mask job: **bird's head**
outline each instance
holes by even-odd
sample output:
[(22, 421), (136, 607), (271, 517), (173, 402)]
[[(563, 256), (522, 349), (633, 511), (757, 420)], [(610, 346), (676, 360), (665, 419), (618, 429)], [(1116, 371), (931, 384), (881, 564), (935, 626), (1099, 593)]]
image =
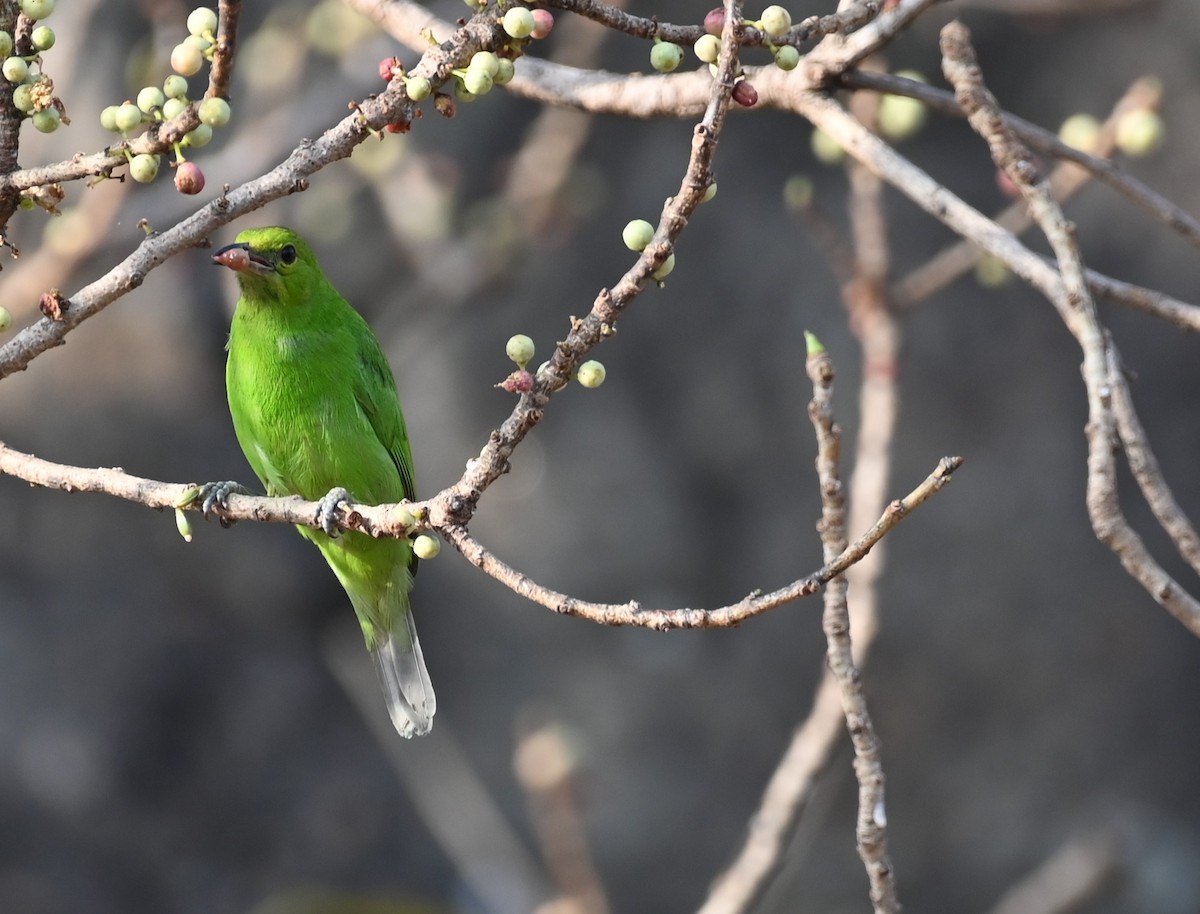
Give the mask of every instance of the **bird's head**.
[(213, 256), (213, 263), (229, 268), (236, 273), (243, 292), (260, 292), (269, 294), (274, 299), (286, 302), (290, 300), (303, 301), (322, 274), (314, 254), (306, 242), (290, 229), (279, 227), (264, 227), (244, 230), (236, 237), (235, 242), (217, 251)]

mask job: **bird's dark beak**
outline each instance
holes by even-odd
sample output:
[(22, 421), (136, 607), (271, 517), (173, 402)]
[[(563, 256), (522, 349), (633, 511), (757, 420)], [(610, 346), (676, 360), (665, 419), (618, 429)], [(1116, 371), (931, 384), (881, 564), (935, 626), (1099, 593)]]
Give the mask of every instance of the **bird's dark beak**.
[(226, 246), (215, 253), (213, 257), (213, 264), (224, 266), (238, 273), (249, 271), (260, 273), (274, 272), (274, 265), (264, 257), (258, 254), (247, 243), (235, 243)]

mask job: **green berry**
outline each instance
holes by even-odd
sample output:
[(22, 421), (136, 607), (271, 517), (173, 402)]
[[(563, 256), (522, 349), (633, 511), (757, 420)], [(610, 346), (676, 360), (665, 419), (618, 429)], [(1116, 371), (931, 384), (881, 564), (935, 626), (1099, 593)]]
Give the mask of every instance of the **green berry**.
[(422, 534), (414, 538), (412, 548), (414, 553), (419, 559), (428, 560), (435, 558), (440, 552), (441, 544), (440, 540), (436, 537), (426, 534)]
[(711, 201), (716, 195), (718, 187), (717, 183), (714, 181), (713, 183), (709, 184), (701, 198), (702, 203)]
[(183, 144), (190, 148), (201, 148), (208, 145), (211, 141), (213, 134), (213, 128), (207, 125), (201, 124), (186, 135), (183, 140)]
[(162, 115), (165, 120), (172, 120), (180, 114), (186, 109), (188, 102), (185, 97), (171, 97), (166, 98), (162, 106)]
[(666, 278), (674, 269), (676, 260), (674, 253), (671, 253), (662, 264), (652, 275), (653, 279), (660, 282)]
[(761, 23), (763, 31), (771, 37), (778, 37), (783, 35), (791, 28), (792, 20), (789, 12), (781, 6), (773, 5), (766, 8), (761, 15)]
[(186, 22), (189, 33), (196, 36), (203, 36), (210, 33), (215, 33), (218, 23), (218, 17), (216, 12), (210, 8), (202, 7), (193, 10), (188, 16)]
[(668, 73), (674, 71), (683, 60), (683, 49), (678, 45), (670, 42), (660, 41), (653, 45), (650, 55), (650, 61), (653, 68), (659, 72)]
[(1085, 152), (1093, 152), (1096, 148), (1102, 126), (1099, 120), (1090, 114), (1078, 113), (1067, 118), (1060, 127), (1058, 134), (1059, 138), (1063, 143)]
[(594, 360), (589, 360), (580, 365), (577, 372), (577, 379), (581, 386), (591, 389), (599, 387), (604, 381), (606, 377), (606, 369), (601, 362)]
[(29, 70), (27, 62), (23, 58), (15, 56), (10, 56), (4, 60), (3, 64), (0, 68), (6, 80), (13, 83), (22, 83), (28, 75)]
[(414, 101), (420, 101), (428, 97), (432, 91), (432, 85), (429, 79), (421, 76), (410, 77), (405, 80), (406, 91), (410, 99)]
[(499, 58), (493, 52), (487, 51), (480, 51), (473, 55), (467, 69), (476, 69), (484, 72), (490, 77), (494, 77), (499, 69)]
[(20, 111), (27, 114), (33, 111), (35, 105), (35, 101), (33, 95), (33, 84), (25, 83), (16, 87), (13, 93), (13, 104)]
[(0, 58), (6, 58), (11, 55), (13, 48), (13, 40), (11, 34), (6, 31), (0, 31)]
[(156, 86), (147, 86), (140, 90), (136, 99), (136, 103), (139, 109), (147, 114), (151, 114), (154, 110), (162, 108), (166, 100), (164, 92)]
[(56, 40), (56, 36), (53, 30), (47, 26), (39, 26), (32, 31), (30, 38), (32, 44), (35, 49), (40, 52), (44, 52), (50, 50), (54, 45)]
[(529, 336), (522, 334), (518, 334), (511, 337), (506, 344), (506, 355), (520, 367), (524, 368), (535, 354), (535, 344)]
[(203, 64), (203, 55), (201, 51), (193, 46), (182, 42), (174, 47), (170, 56), (171, 67), (177, 73), (185, 77), (192, 76), (199, 72)]
[(13, 322), (11, 313), (4, 307), (0, 306), (0, 333), (10, 328)]
[(697, 57), (702, 61), (709, 63), (715, 63), (718, 59), (720, 51), (720, 37), (707, 33), (694, 43), (693, 50)]
[(130, 176), (139, 183), (148, 183), (154, 180), (157, 174), (159, 166), (158, 157), (150, 154), (140, 154), (133, 157), (129, 165)]
[(52, 106), (36, 112), (32, 115), (31, 119), (35, 129), (42, 133), (51, 133), (57, 130), (61, 122), (61, 116), (57, 108)]
[(795, 47), (788, 45), (782, 45), (775, 51), (774, 58), (775, 64), (781, 69), (787, 71), (794, 70), (799, 64), (801, 57), (800, 53)]
[(473, 96), (483, 95), (490, 91), (494, 83), (492, 76), (483, 67), (477, 68), (469, 67), (463, 79), (462, 85), (466, 92)]
[(114, 117), (116, 130), (125, 133), (138, 127), (142, 122), (142, 112), (135, 103), (126, 102), (118, 107)]
[(199, 107), (198, 112), (201, 123), (217, 128), (224, 126), (229, 122), (231, 115), (231, 109), (229, 103), (224, 99), (214, 96), (203, 100)]
[(532, 12), (524, 7), (513, 7), (506, 12), (501, 23), (506, 33), (511, 37), (521, 39), (529, 36), (533, 31), (536, 24)]
[(37, 20), (43, 19), (49, 17), (54, 10), (55, 4), (55, 0), (20, 0), (20, 8), (22, 13), (30, 19)]
[(823, 163), (829, 165), (839, 164), (845, 157), (845, 152), (837, 140), (820, 128), (813, 129), (811, 140), (811, 148), (816, 158)]
[(505, 58), (500, 58), (497, 71), (493, 76), (493, 81), (495, 85), (504, 85), (510, 82), (515, 74), (515, 65), (512, 60)]
[(622, 238), (626, 246), (632, 251), (640, 252), (649, 244), (653, 237), (655, 229), (651, 223), (643, 219), (636, 219), (629, 222), (622, 231)]
[(188, 85), (187, 81), (184, 77), (177, 74), (172, 74), (165, 79), (163, 86), (164, 95), (168, 98), (186, 98), (188, 89)]
[(923, 102), (909, 97), (888, 94), (882, 97), (877, 115), (880, 132), (885, 136), (895, 141), (900, 141), (915, 135), (924, 124), (927, 112)]
[(118, 106), (110, 105), (101, 110), (100, 117), (100, 122), (103, 129), (109, 131), (117, 131), (116, 121)]

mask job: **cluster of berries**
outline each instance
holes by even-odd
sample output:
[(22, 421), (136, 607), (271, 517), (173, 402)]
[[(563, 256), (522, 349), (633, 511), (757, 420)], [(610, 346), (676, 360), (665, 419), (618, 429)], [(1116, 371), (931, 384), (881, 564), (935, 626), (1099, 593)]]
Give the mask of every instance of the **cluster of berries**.
[[(211, 61), (216, 44), (217, 14), (212, 8), (202, 7), (192, 10), (187, 19), (188, 37), (174, 48), (171, 54), (172, 73), (161, 86), (146, 86), (138, 92), (135, 100), (105, 107), (99, 116), (102, 127), (127, 138), (148, 125), (171, 120), (185, 110), (189, 104), (187, 77), (197, 74), (206, 60)], [(201, 123), (175, 145), (175, 182), (177, 189), (186, 194), (198, 194), (204, 187), (204, 175), (198, 166), (184, 159), (183, 148), (201, 148), (211, 141), (214, 128), (224, 127), (231, 120), (230, 104), (223, 98), (211, 97), (201, 100), (196, 110)], [(155, 180), (160, 168), (160, 156), (146, 153), (133, 155), (127, 151), (130, 176), (141, 184)]]
[[(52, 48), (56, 40), (55, 32), (47, 25), (38, 25), (31, 30), (27, 37), (14, 38), (9, 32), (0, 31), (0, 71), (7, 82), (13, 85), (12, 97), (15, 108), (29, 118), (35, 129), (43, 133), (52, 133), (63, 123), (70, 123), (62, 103), (53, 93), (53, 80), (42, 71), (42, 54)], [(20, 0), (20, 13), (31, 21), (39, 21), (48, 17), (54, 10), (54, 0)]]
[[(517, 365), (517, 369), (502, 382), (496, 386), (510, 393), (527, 393), (533, 389), (534, 376), (526, 367), (535, 354), (535, 345), (531, 338), (524, 334), (518, 334), (511, 337), (506, 344), (506, 355)], [(583, 387), (593, 389), (599, 387), (606, 379), (606, 369), (600, 361), (588, 360), (580, 364), (575, 374), (575, 378)], [(540, 372), (549, 363), (543, 362), (538, 371)]]

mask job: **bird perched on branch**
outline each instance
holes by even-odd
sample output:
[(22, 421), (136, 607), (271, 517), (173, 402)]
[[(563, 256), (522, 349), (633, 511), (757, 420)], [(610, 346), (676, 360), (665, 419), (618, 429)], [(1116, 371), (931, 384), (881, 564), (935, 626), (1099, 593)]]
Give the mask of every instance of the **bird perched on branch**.
[[(340, 502), (392, 503), (415, 498), (412, 456), (394, 379), (378, 341), (366, 322), (329, 283), (308, 244), (289, 228), (269, 227), (245, 230), (213, 256), (213, 262), (236, 272), (241, 292), (230, 330), (226, 376), (228, 400), (236, 436), (251, 466), (271, 496), (297, 495), (322, 504), (318, 519), (323, 529), (299, 526), (299, 533), (317, 546), (347, 592), (376, 665), (392, 721), (402, 737), (421, 735), (431, 730), (435, 699), (410, 611), (409, 594), (416, 565), (409, 540), (402, 538), (375, 538), (356, 531), (338, 532), (336, 519)], [(242, 487), (232, 483), (215, 483), (203, 488), (206, 513)]]

